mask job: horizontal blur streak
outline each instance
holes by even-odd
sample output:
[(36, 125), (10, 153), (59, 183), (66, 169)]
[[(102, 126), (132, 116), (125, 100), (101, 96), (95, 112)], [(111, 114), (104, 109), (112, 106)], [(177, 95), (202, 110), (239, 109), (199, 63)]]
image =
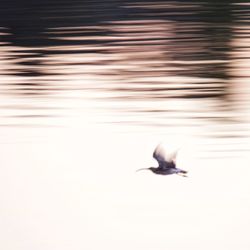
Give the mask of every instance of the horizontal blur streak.
[(78, 126), (89, 124), (106, 124), (115, 127), (124, 125), (132, 129), (160, 131), (190, 133), (217, 137), (236, 138), (249, 137), (250, 77), (249, 69), (250, 61), (249, 24), (250, 4), (231, 1), (205, 1), (198, 3), (191, 1), (104, 1), (38, 1), (34, 3), (27, 0), (21, 4), (17, 2), (13, 5), (5, 0), (0, 11), (0, 74), (1, 79), (0, 94), (0, 110), (1, 126)]

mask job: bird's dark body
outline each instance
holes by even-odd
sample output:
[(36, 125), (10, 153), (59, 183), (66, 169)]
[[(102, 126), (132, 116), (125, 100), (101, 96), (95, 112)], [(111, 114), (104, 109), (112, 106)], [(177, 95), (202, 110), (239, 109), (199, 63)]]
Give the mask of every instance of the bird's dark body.
[(174, 167), (175, 168), (165, 168), (157, 167), (159, 168), (152, 167), (150, 168), (149, 168), (153, 173), (161, 175), (165, 175), (178, 174), (186, 174), (187, 172), (187, 171), (179, 169)]

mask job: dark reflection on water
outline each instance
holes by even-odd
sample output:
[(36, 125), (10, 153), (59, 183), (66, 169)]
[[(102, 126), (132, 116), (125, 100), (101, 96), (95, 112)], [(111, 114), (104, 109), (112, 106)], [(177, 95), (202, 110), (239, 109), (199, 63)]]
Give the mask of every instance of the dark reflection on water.
[[(249, 136), (249, 99), (250, 93), (249, 80), (250, 46), (249, 23), (250, 3), (231, 1), (205, 1), (201, 2), (185, 1), (82, 1), (27, 1), (4, 1), (0, 13), (1, 96), (2, 100), (0, 105), (2, 125), (13, 126), (27, 123), (39, 123), (50, 117), (66, 116), (77, 110), (76, 116), (86, 116), (88, 112), (92, 114), (92, 122), (133, 124), (154, 127), (191, 126), (215, 124), (222, 128), (228, 126), (226, 136)], [(53, 118), (49, 123), (54, 126)], [(224, 137), (224, 133), (215, 135)]]

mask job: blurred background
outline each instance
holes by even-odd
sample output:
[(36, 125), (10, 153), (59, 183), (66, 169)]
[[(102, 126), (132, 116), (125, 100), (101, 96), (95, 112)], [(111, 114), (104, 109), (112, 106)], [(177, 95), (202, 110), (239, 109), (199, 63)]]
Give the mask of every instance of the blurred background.
[[(0, 248), (9, 250), (24, 249), (121, 249), (231, 249), (248, 250), (250, 246), (248, 234), (250, 227), (250, 155), (250, 1), (194, 1), (102, 0), (56, 0), (30, 1), (2, 0), (0, 12), (0, 146), (1, 150), (0, 171)], [(177, 166), (190, 171), (189, 179), (177, 176), (156, 176), (146, 172), (135, 173), (135, 169), (157, 165), (151, 157), (155, 146), (162, 141), (171, 147), (180, 147), (177, 162)]]

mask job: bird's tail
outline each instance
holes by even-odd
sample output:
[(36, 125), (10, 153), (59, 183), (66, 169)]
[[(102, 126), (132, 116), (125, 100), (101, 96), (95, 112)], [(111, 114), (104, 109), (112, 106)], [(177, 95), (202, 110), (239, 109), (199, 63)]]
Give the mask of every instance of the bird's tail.
[(181, 170), (180, 173), (185, 174), (187, 174), (189, 172), (185, 170)]
[(177, 174), (184, 177), (189, 177), (187, 175), (188, 171), (184, 170), (179, 170), (181, 171)]

